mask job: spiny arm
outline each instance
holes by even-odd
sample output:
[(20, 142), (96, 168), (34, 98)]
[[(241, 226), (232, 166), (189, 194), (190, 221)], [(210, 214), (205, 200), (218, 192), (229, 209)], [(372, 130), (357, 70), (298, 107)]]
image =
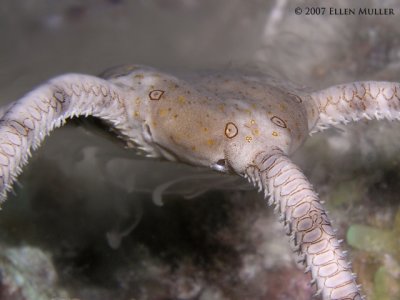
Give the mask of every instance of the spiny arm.
[[(310, 129), (312, 133), (322, 130), (332, 125), (344, 124), (362, 119), (377, 119), (400, 120), (400, 84), (392, 82), (379, 82), (369, 81), (367, 82), (357, 82), (335, 86), (310, 94), (308, 104), (314, 109), (309, 109), (309, 112), (314, 111), (317, 118), (314, 127)], [(308, 118), (313, 118), (310, 112)]]
[(10, 106), (3, 115), (0, 122), (0, 202), (4, 201), (5, 197), (17, 175), (21, 172), (21, 168), (27, 161), (31, 149), (37, 148), (48, 133), (53, 129), (62, 125), (70, 117), (82, 115), (86, 116), (90, 115), (98, 117), (109, 123), (123, 135), (127, 133), (129, 129), (125, 106), (124, 91), (116, 85), (96, 77), (77, 74), (67, 74), (55, 78), (37, 88)]
[(265, 191), (265, 196), (269, 196), (269, 205), (276, 205), (276, 211), (280, 213), (280, 219), (284, 222), (286, 230), (289, 236), (294, 250), (305, 264), (306, 270), (311, 272), (312, 278), (324, 300), (342, 299), (361, 300), (361, 295), (350, 267), (345, 258), (345, 254), (341, 251), (340, 246), (330, 222), (318, 198), (311, 185), (296, 165), (277, 148), (267, 153), (263, 151), (256, 155), (252, 165), (246, 169), (246, 176), (257, 186)]

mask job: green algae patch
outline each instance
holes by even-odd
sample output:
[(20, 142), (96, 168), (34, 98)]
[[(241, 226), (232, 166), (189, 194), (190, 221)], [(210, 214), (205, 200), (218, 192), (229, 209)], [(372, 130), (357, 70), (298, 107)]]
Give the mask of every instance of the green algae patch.
[(400, 299), (400, 284), (398, 279), (394, 277), (388, 269), (384, 265), (378, 269), (374, 275), (374, 290), (372, 300), (385, 300)]
[(346, 237), (348, 244), (355, 248), (359, 250), (378, 253), (386, 253), (395, 254), (398, 250), (396, 247), (396, 236), (392, 231), (380, 229), (364, 225), (354, 224), (356, 225), (351, 225), (347, 233)]

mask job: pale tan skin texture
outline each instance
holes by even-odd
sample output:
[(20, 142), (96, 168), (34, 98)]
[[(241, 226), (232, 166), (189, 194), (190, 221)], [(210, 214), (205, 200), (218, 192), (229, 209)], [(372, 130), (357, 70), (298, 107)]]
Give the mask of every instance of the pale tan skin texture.
[(36, 148), (50, 131), (64, 123), (67, 118), (80, 115), (93, 115), (109, 123), (129, 145), (143, 150), (150, 156), (212, 168), (220, 172), (233, 173), (246, 178), (259, 188), (276, 208), (289, 236), (293, 248), (311, 275), (323, 299), (362, 299), (361, 293), (323, 207), (311, 185), (301, 171), (288, 157), (303, 143), (310, 133), (323, 129), (328, 126), (358, 120), (362, 118), (377, 118), (400, 119), (400, 86), (394, 83), (380, 82), (356, 83), (333, 87), (319, 92), (307, 93), (293, 88), (289, 89), (270, 79), (232, 74), (201, 74), (186, 76), (182, 79), (142, 66), (124, 66), (107, 71), (101, 76), (105, 79), (87, 75), (71, 74), (59, 76), (40, 86), (7, 108), (2, 115), (0, 126), (0, 192), (2, 201), (22, 167), (27, 161), (31, 148)]

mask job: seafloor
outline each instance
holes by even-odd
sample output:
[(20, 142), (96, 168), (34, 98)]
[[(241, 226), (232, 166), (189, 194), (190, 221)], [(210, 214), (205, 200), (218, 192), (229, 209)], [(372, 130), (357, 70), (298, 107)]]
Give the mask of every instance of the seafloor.
[[(0, 300), (103, 300), (241, 300), (310, 299), (315, 290), (309, 283), (310, 278), (297, 266), (280, 223), (260, 195), (240, 180), (181, 165), (141, 158), (126, 150), (107, 133), (97, 127), (95, 121), (75, 120), (52, 134), (32, 157), (0, 214)], [(372, 1), (335, 1), (334, 7), (394, 8), (395, 16), (339, 16), (295, 15), (295, 7), (332, 7), (333, 1), (248, 0), (86, 0), (2, 0), (0, 4), (0, 100), (3, 105), (17, 99), (35, 86), (53, 76), (68, 72), (96, 74), (111, 66), (127, 63), (144, 64), (169, 70), (256, 70), (317, 89), (338, 83), (365, 79), (400, 81), (400, 0)], [(325, 204), (351, 259), (364, 291), (371, 300), (400, 300), (400, 124), (386, 122), (364, 122), (315, 134), (293, 158), (304, 170)]]

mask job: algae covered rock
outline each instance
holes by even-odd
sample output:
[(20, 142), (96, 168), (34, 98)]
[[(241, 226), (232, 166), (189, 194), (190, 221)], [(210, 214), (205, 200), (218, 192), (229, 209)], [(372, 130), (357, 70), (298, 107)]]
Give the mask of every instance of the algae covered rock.
[(363, 225), (359, 225), (355, 224), (350, 227), (347, 233), (347, 240), (350, 245), (355, 248), (360, 250), (365, 251), (380, 253), (390, 253), (395, 254), (397, 250), (395, 241), (396, 239), (392, 231), (380, 229), (369, 226)]
[[(389, 266), (383, 266), (378, 269), (374, 275), (374, 292), (371, 300), (383, 300), (400, 299), (400, 287), (399, 276), (396, 276), (396, 274), (393, 274), (393, 263)], [(395, 261), (394, 264), (398, 270), (399, 266)]]
[(393, 230), (376, 228), (371, 226), (354, 224), (349, 229), (347, 233), (347, 242), (353, 247), (368, 254), (369, 259), (366, 259), (364, 263), (373, 266), (370, 271), (373, 272), (369, 276), (373, 277), (373, 285), (369, 296), (373, 300), (385, 300), (400, 299), (400, 270), (399, 255), (400, 251), (398, 245), (399, 245), (400, 237), (397, 227), (400, 213), (398, 211)]
[(0, 250), (1, 281), (0, 292), (0, 299), (5, 300), (38, 300), (36, 299), (48, 300), (68, 297), (67, 292), (57, 289), (57, 274), (50, 257), (44, 252), (38, 248), (27, 246), (9, 248), (1, 245)]

